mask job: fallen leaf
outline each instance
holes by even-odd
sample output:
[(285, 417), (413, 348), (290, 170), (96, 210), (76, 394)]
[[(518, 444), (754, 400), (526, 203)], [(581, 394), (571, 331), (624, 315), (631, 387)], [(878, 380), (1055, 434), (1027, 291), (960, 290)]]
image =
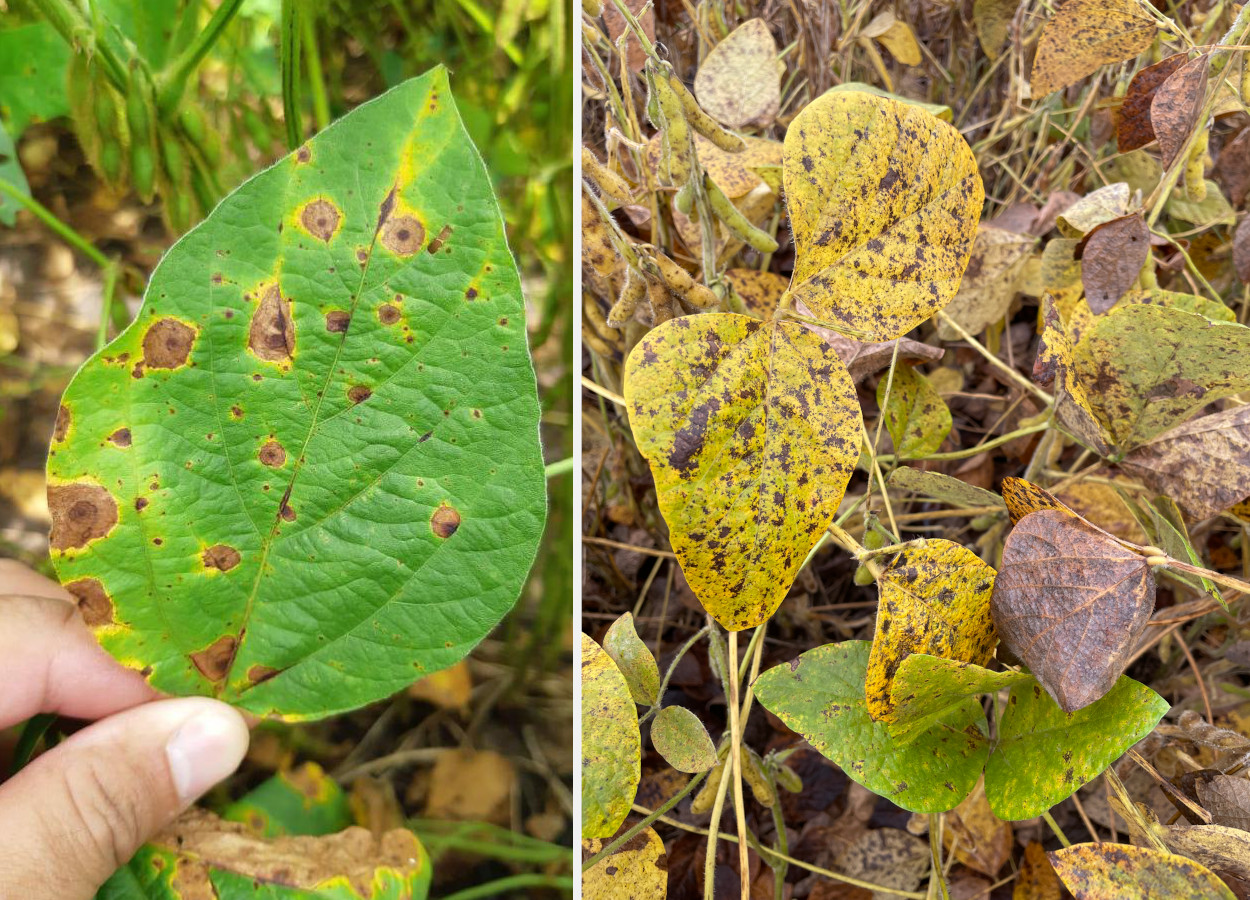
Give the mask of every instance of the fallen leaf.
[(1109, 843), (1077, 844), (1052, 852), (1048, 856), (1061, 879), (1077, 900), (1147, 900), (1164, 897), (1174, 900), (1236, 900), (1232, 891), (1210, 870), (1189, 859), (1149, 848)]
[(717, 313), (676, 318), (649, 332), (633, 350), (625, 367), (625, 397), (634, 438), (652, 468), (660, 510), (669, 526), (671, 543), (691, 587), (706, 609), (726, 628), (740, 630), (760, 624), (776, 610), (810, 550), (835, 514), (859, 454), (862, 423), (852, 381), (831, 347), (793, 321), (763, 323), (747, 316)]
[(1043, 299), (1043, 324), (1033, 371), (1034, 380), (1046, 387), (1053, 387), (1055, 399), (1055, 415), (1065, 431), (1085, 446), (1101, 456), (1107, 456), (1111, 450), (1105, 431), (1093, 413), (1090, 399), (1084, 384), (1078, 379), (1073, 360), (1073, 348), (1061, 324), (1057, 305), (1047, 297)]
[(1043, 27), (1030, 75), (1030, 85), (1035, 98), (1072, 84), (1097, 71), (1101, 66), (1133, 58), (1148, 49), (1157, 31), (1157, 25), (1130, 0), (1066, 0)]
[(877, 386), (877, 402), (882, 411), (886, 429), (893, 441), (896, 456), (900, 459), (924, 457), (937, 451), (953, 427), (951, 413), (943, 399), (925, 377), (908, 364), (895, 367), (893, 378), (883, 376)]
[(1013, 889), (1012, 900), (1061, 900), (1062, 886), (1050, 862), (1042, 845), (1036, 841), (1031, 841), (1026, 847), (1019, 874)]
[[(874, 828), (863, 833), (850, 845), (836, 855), (833, 865), (834, 869), (849, 876), (898, 891), (912, 891), (919, 886), (931, 865), (930, 852), (926, 841), (897, 828)], [(896, 893), (875, 890), (872, 900), (894, 900)]]
[[(629, 898), (653, 898), (664, 900), (667, 894), (668, 880), (668, 867), (664, 844), (653, 828), (647, 827), (581, 875), (581, 895), (584, 900), (625, 900)], [(611, 840), (590, 838), (582, 841), (583, 859), (588, 859), (602, 850)]]
[(455, 710), (466, 710), (472, 697), (472, 677), (466, 660), (462, 660), (449, 668), (429, 675), (410, 686), (408, 693), (410, 697), (430, 703), (442, 709)]
[(896, 721), (895, 701), (890, 691), (898, 665), (910, 654), (921, 653), (984, 666), (991, 657), (996, 640), (990, 613), (990, 599), (994, 583), (995, 571), (968, 549), (948, 540), (934, 539), (901, 551), (879, 577), (880, 598), (874, 636), (866, 677), (866, 705), (873, 718), (887, 722)]
[(779, 109), (781, 74), (777, 64), (777, 46), (764, 18), (752, 18), (738, 26), (709, 52), (700, 65), (694, 81), (694, 90), (700, 104), (709, 115), (730, 128), (764, 128), (771, 124)]
[(1170, 495), (1193, 519), (1204, 519), (1224, 511), (1250, 496), (1250, 406), (1238, 406), (1184, 423), (1136, 447), (1121, 460), (1120, 467), (1141, 480), (1155, 493)]
[(445, 751), (440, 754), (432, 770), (424, 814), (428, 818), (443, 820), (486, 821), (502, 827), (511, 821), (512, 799), (518, 788), (515, 766), (508, 758), (494, 751), (460, 748)]
[[(945, 313), (972, 335), (980, 334), (988, 326), (1004, 318), (1017, 291), (1017, 286), (1036, 241), (1031, 235), (1021, 234), (983, 224), (979, 228), (962, 282)], [(958, 340), (958, 334), (943, 321), (938, 320), (938, 337), (946, 341)]]
[(1082, 279), (1088, 304), (1095, 314), (1105, 313), (1132, 287), (1150, 254), (1150, 232), (1141, 213), (1115, 219), (1097, 226), (1087, 235), (1082, 258)]
[[(629, 27), (625, 19), (612, 0), (603, 3), (603, 18), (608, 30), (608, 35), (615, 48), (622, 36), (628, 34), (625, 40), (625, 48), (628, 68), (635, 73), (641, 72), (648, 57), (637, 37)], [(647, 11), (637, 19), (649, 41), (655, 42), (655, 16), (654, 7), (648, 4), (648, 0), (625, 0), (625, 5), (636, 18), (645, 6)]]
[(794, 236), (796, 259), (790, 294), (830, 326), (870, 340), (891, 340), (901, 336), (948, 303), (956, 292), (971, 251), (984, 194), (976, 162), (966, 141), (956, 129), (914, 106), (857, 92), (827, 92), (802, 110), (787, 129), (785, 141), (785, 193)]
[(606, 652), (587, 635), (582, 633), (581, 644), (582, 802), (582, 833), (584, 837), (608, 837), (616, 832), (630, 810), (641, 775), (641, 752), (636, 709), (623, 676)]
[(1013, 845), (1013, 833), (1011, 825), (995, 816), (986, 799), (983, 780), (955, 809), (945, 815), (945, 828), (942, 833), (943, 844), (948, 852), (954, 847), (953, 855), (958, 862), (993, 879), (1010, 858)]
[(1182, 52), (1140, 69), (1130, 82), (1123, 100), (1115, 115), (1117, 149), (1123, 154), (1151, 143), (1156, 137), (1151, 118), (1151, 104), (1157, 90), (1176, 70), (1186, 63), (1188, 56)]
[(955, 807), (972, 789), (984, 765), (989, 748), (985, 733), (987, 726), (980, 704), (970, 697), (950, 708), (927, 729), (903, 745), (893, 737), (888, 724), (872, 720), (865, 705), (864, 674), (868, 663), (870, 642), (851, 641), (819, 647), (759, 675), (753, 687), (761, 704), (859, 783), (905, 809), (916, 812), (943, 812)]
[(1117, 182), (1098, 189), (1084, 196), (1068, 207), (1056, 218), (1056, 224), (1063, 236), (1069, 238), (1078, 238), (1092, 231), (1096, 226), (1123, 216), (1127, 213), (1130, 200), (1130, 186), (1125, 182)]
[(1115, 685), (1153, 612), (1155, 584), (1145, 558), (1121, 546), (1086, 522), (1065, 512), (1041, 510), (1022, 517), (1005, 542), (1000, 570), (994, 584), (992, 607), (994, 625), (1002, 641), (1029, 668), (1065, 712), (1077, 711), (1103, 696)]
[(985, 768), (986, 795), (995, 814), (1004, 820), (1019, 821), (1042, 814), (1103, 772), (1130, 747), (1147, 735), (1169, 709), (1168, 703), (1148, 687), (1123, 676), (1103, 698), (1075, 712), (1066, 714), (1034, 679), (1013, 686), (998, 724), (998, 740)]
[(1221, 773), (1208, 780), (1199, 781), (1196, 787), (1198, 798), (1201, 804), (1212, 816), (1211, 824), (1235, 828), (1250, 833), (1250, 781), (1243, 777), (1235, 777)]
[(693, 774), (707, 771), (717, 764), (717, 752), (703, 724), (692, 711), (683, 706), (665, 706), (655, 717), (651, 726), (651, 740), (660, 756), (676, 770)]
[(974, 508), (988, 506), (1004, 506), (1003, 499), (997, 494), (948, 475), (907, 466), (897, 466), (886, 480), (890, 487), (923, 495), (958, 508)]
[(904, 22), (895, 17), (894, 13), (888, 10), (883, 10), (859, 30), (861, 36), (875, 39), (885, 47), (898, 62), (908, 66), (917, 66), (921, 64), (922, 56), (920, 48), (912, 29)]
[(981, 46), (987, 57), (992, 61), (997, 60), (1004, 45), (1008, 41), (1010, 24), (1019, 5), (1019, 0), (975, 0), (973, 7), (973, 23)]
[(626, 612), (614, 621), (604, 636), (603, 649), (611, 658), (624, 678), (634, 702), (651, 707), (657, 702), (660, 680), (658, 666), (653, 655), (639, 637), (635, 628), (632, 613)]
[(1164, 169), (1170, 168), (1197, 124), (1205, 93), (1209, 67), (1209, 57), (1203, 54), (1180, 65), (1156, 90), (1150, 104), (1151, 125), (1159, 143)]

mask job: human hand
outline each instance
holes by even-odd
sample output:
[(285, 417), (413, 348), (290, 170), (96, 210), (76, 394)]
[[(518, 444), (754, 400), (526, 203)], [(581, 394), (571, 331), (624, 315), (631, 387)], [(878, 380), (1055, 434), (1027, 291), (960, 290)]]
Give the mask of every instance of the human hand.
[(123, 668), (97, 645), (68, 594), (55, 584), (10, 560), (0, 560), (0, 730), (43, 712), (96, 721), (36, 759), (0, 787), (0, 898), (86, 899), (149, 838), (166, 826), (210, 787), (236, 770), (246, 751), (249, 732), (242, 716), (228, 705), (206, 698), (161, 699), (137, 672)]

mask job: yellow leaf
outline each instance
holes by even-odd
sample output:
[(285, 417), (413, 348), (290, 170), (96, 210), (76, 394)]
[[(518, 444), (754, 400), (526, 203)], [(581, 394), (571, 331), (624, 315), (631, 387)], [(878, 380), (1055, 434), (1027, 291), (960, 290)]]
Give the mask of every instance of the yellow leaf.
[(901, 336), (947, 304), (955, 294), (969, 259), (985, 192), (970, 148), (956, 129), (915, 106), (859, 92), (828, 92), (806, 107), (789, 126), (784, 143), (785, 192), (795, 241), (796, 259), (790, 295), (832, 326), (860, 339), (891, 340)]
[(861, 31), (861, 35), (875, 39), (885, 47), (900, 63), (910, 66), (920, 65), (922, 58), (920, 49), (913, 32), (907, 24), (897, 19), (889, 10), (878, 13)]
[(869, 657), (865, 689), (867, 708), (873, 719), (892, 723), (896, 718), (896, 702), (891, 693), (895, 672), (903, 659), (915, 652), (983, 666), (990, 660), (996, 641), (989, 605), (996, 571), (959, 543), (937, 539), (903, 550), (879, 578), (880, 598), (875, 633)]
[(581, 673), (582, 689), (581, 713), (582, 729), (582, 835), (589, 837), (606, 837), (612, 835), (621, 825), (630, 809), (636, 794), (641, 772), (641, 751), (636, 708), (624, 678), (614, 662), (595, 641), (583, 632)]
[(768, 127), (779, 111), (781, 78), (777, 65), (777, 48), (767, 23), (762, 18), (753, 18), (743, 23), (712, 49), (700, 66), (695, 78), (694, 87), (700, 104), (708, 114), (721, 123), (731, 128), (752, 127)]
[(1103, 456), (1110, 454), (1110, 446), (1105, 433), (1092, 411), (1088, 395), (1083, 384), (1077, 380), (1073, 358), (1073, 348), (1060, 322), (1059, 312), (1049, 297), (1043, 299), (1043, 318), (1044, 324), (1034, 369), (1034, 377), (1046, 386), (1053, 384), (1055, 396), (1055, 413), (1064, 430), (1086, 447)]
[(709, 613), (728, 630), (743, 630), (763, 623), (781, 603), (807, 554), (836, 512), (859, 454), (862, 420), (851, 377), (833, 349), (801, 325), (782, 321), (765, 322), (737, 314), (716, 313), (676, 318), (649, 332), (630, 354), (625, 369), (625, 398), (637, 447), (650, 462), (660, 510), (669, 526), (671, 543), (691, 587)]
[[(652, 828), (648, 827), (582, 874), (582, 900), (620, 900), (624, 898), (651, 898), (662, 900), (667, 896), (667, 861), (663, 842)], [(601, 850), (608, 840), (589, 839), (582, 841), (583, 858), (589, 858)]]
[(462, 660), (451, 667), (429, 675), (409, 687), (409, 694), (412, 698), (426, 701), (443, 709), (460, 710), (468, 707), (472, 691), (472, 677), (466, 660)]
[(725, 271), (722, 277), (733, 289), (743, 302), (746, 312), (763, 320), (771, 319), (776, 311), (781, 297), (785, 292), (789, 281), (784, 276), (774, 273), (742, 268), (733, 268)]
[(1149, 48), (1157, 30), (1156, 23), (1131, 0), (1066, 0), (1043, 28), (1030, 76), (1030, 87), (1035, 98), (1072, 84), (1093, 73), (1104, 64), (1116, 63), (1135, 57)]

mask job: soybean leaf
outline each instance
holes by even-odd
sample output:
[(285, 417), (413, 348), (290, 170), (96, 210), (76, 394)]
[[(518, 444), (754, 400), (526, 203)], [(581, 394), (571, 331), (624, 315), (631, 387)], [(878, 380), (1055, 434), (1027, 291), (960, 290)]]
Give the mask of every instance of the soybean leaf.
[(1117, 218), (1095, 227), (1086, 238), (1082, 258), (1082, 281), (1090, 309), (1096, 314), (1105, 313), (1132, 287), (1150, 254), (1150, 232), (1142, 215), (1138, 213)]
[(781, 70), (778, 65), (777, 47), (766, 21), (761, 18), (752, 18), (741, 24), (713, 48), (702, 61), (694, 81), (694, 88), (700, 104), (709, 115), (730, 128), (764, 128), (771, 124), (777, 114), (780, 104)]
[[(624, 898), (653, 898), (663, 900), (667, 896), (668, 877), (666, 852), (663, 842), (651, 827), (644, 829), (590, 869), (583, 872), (581, 884), (583, 900), (620, 900)], [(610, 841), (592, 838), (582, 841), (583, 857), (588, 858), (599, 852)]]
[(966, 698), (981, 694), (994, 693), (1023, 681), (1032, 681), (1031, 675), (1011, 671), (995, 672), (976, 664), (919, 653), (904, 658), (895, 672), (891, 693), (895, 708), (891, 734), (903, 741), (926, 729), (932, 720)]
[(1078, 379), (1073, 361), (1073, 348), (1063, 327), (1056, 304), (1048, 294), (1043, 303), (1043, 325), (1033, 372), (1034, 379), (1045, 387), (1053, 386), (1055, 401), (1055, 415), (1065, 431), (1086, 447), (1103, 456), (1110, 455), (1111, 449), (1106, 433), (1094, 415), (1085, 385)]
[(1151, 126), (1158, 140), (1164, 168), (1170, 168), (1191, 133), (1197, 125), (1204, 98), (1209, 68), (1209, 56), (1203, 54), (1180, 65), (1163, 82), (1154, 93), (1150, 106)]
[(908, 66), (917, 66), (921, 64), (922, 54), (914, 33), (906, 22), (899, 19), (890, 10), (884, 10), (859, 29), (859, 37), (875, 39), (885, 47), (898, 62)]
[[(11, 184), (21, 193), (28, 197), (30, 196), (29, 186), (19, 160), (14, 142), (5, 128), (4, 124), (0, 120), (0, 177)], [(15, 224), (19, 204), (6, 194), (0, 194), (0, 222), (11, 227)]]
[[(1180, 508), (1170, 497), (1159, 496), (1145, 510), (1156, 545), (1174, 559), (1187, 561), (1197, 567), (1202, 568), (1204, 563), (1191, 543)], [(1186, 573), (1168, 571), (1169, 576), (1206, 593), (1227, 609), (1227, 603), (1217, 586), (1207, 579)]]
[(346, 795), (335, 780), (328, 775), (314, 762), (307, 762), (288, 772), (281, 772), (265, 781), (231, 804), (223, 812), (223, 819), (243, 823), (257, 836), (274, 837), (292, 835), (325, 835), (337, 832), (349, 826), (352, 819)]
[(1146, 737), (1169, 708), (1168, 702), (1147, 687), (1122, 675), (1104, 698), (1073, 713), (1065, 713), (1035, 681), (1013, 685), (998, 725), (998, 739), (985, 769), (986, 795), (996, 815), (1009, 821), (1035, 817), (1063, 800), (1100, 773), (1140, 739)]
[(11, 28), (0, 29), (0, 112), (15, 142), (31, 121), (47, 121), (70, 111), (66, 88), (66, 72), (70, 57), (69, 47), (50, 23), (41, 21)]
[[(936, 452), (951, 430), (952, 420), (950, 411), (938, 392), (928, 380), (911, 366), (907, 364), (896, 366), (892, 382), (885, 376), (878, 382), (877, 401), (882, 410), (886, 428), (893, 441), (896, 455), (901, 459), (922, 457)], [(887, 397), (887, 385), (890, 389)]]
[(1170, 495), (1192, 519), (1202, 519), (1218, 514), (1250, 496), (1250, 406), (1236, 406), (1180, 425), (1131, 450), (1120, 463), (1120, 467), (1141, 480), (1156, 493)]
[(918, 652), (983, 666), (988, 662), (997, 640), (990, 614), (990, 600), (996, 573), (969, 549), (948, 540), (934, 539), (915, 547), (908, 547), (895, 557), (879, 578), (880, 597), (874, 637), (866, 675), (866, 707), (874, 719), (887, 722), (896, 721), (895, 699), (890, 690), (899, 664), (909, 655)]
[(1019, 4), (1019, 0), (974, 0), (972, 15), (974, 27), (980, 44), (987, 57), (992, 61), (997, 60), (1008, 38), (1010, 25)]
[(1022, 518), (1005, 541), (1000, 570), (994, 584), (992, 607), (994, 625), (1002, 641), (1026, 665), (1065, 712), (1077, 711), (1103, 696), (1115, 685), (1153, 612), (1155, 584), (1145, 558), (1125, 548), (1082, 519), (1056, 510), (1040, 510)]
[(1002, 495), (1013, 524), (1018, 524), (1026, 515), (1041, 510), (1055, 510), (1079, 518), (1078, 514), (1049, 492), (1042, 488), (1023, 479), (1009, 476), (1003, 479), (1001, 485)]
[(1136, 56), (1149, 48), (1158, 26), (1130, 0), (1066, 0), (1043, 27), (1030, 75), (1030, 84), (1033, 96), (1039, 98), (1094, 73), (1103, 65), (1120, 62)]
[(608, 654), (592, 639), (582, 633), (581, 689), (582, 757), (582, 834), (587, 837), (608, 837), (618, 829), (628, 813), (635, 796), (640, 778), (641, 751), (636, 707), (630, 695), (624, 678)]
[(106, 649), (166, 693), (213, 695), (257, 714), (311, 719), (378, 699), (462, 658), (513, 605), (534, 557), (546, 515), (535, 381), (526, 346), (524, 305), (488, 175), (460, 123), (441, 67), (362, 106), (229, 196), (158, 264), (135, 322), (85, 364), (65, 392), (48, 462), (52, 561)]
[(413, 832), (399, 828), (377, 835), (357, 826), (329, 836), (298, 836), (266, 839), (253, 835), (242, 823), (226, 822), (202, 810), (194, 809), (144, 847), (101, 888), (97, 900), (182, 900), (189, 897), (211, 897), (220, 900), (305, 900), (310, 897), (340, 900), (423, 900), (427, 897), (432, 873), (429, 855)]
[(1063, 887), (1048, 858), (1042, 844), (1037, 841), (1031, 841), (1025, 848), (1024, 856), (1011, 900), (1061, 900), (1063, 893)]
[(973, 508), (988, 506), (1004, 506), (1004, 501), (999, 495), (951, 476), (907, 466), (899, 466), (892, 472), (887, 480), (890, 487), (917, 493), (956, 507)]
[[(614, 46), (624, 36), (626, 58), (629, 69), (634, 72), (641, 72), (647, 58), (646, 52), (624, 17), (613, 2), (603, 4), (602, 14), (611, 41)], [(647, 4), (646, 0), (625, 0), (625, 5), (637, 19), (649, 41), (655, 41), (655, 8)]]
[(834, 516), (859, 453), (862, 422), (851, 377), (832, 349), (800, 324), (778, 321), (763, 323), (747, 316), (717, 313), (675, 318), (650, 331), (632, 351), (625, 365), (625, 397), (634, 437), (654, 476), (659, 508), (669, 526), (672, 545), (690, 586), (707, 611), (726, 628), (737, 631), (763, 623), (780, 604), (810, 550)]
[(1196, 201), (1190, 199), (1183, 188), (1176, 190), (1170, 195), (1164, 210), (1171, 216), (1182, 221), (1205, 228), (1217, 225), (1236, 225), (1237, 216), (1235, 211), (1218, 184), (1211, 180), (1206, 180), (1203, 199)]
[(639, 637), (635, 628), (632, 613), (626, 612), (612, 623), (604, 637), (603, 648), (612, 659), (625, 679), (632, 697), (636, 703), (650, 706), (657, 702), (660, 680), (658, 666), (654, 657)]
[[(1033, 236), (982, 224), (977, 232), (968, 265), (957, 292), (946, 310), (948, 316), (973, 335), (981, 333), (988, 326), (1003, 319), (1008, 311), (1036, 240)], [(942, 340), (951, 341), (958, 339), (958, 333), (944, 321), (938, 320), (938, 335)]]
[(1189, 418), (1197, 410), (1217, 400), (1250, 389), (1250, 367), (1243, 362), (1250, 357), (1250, 329), (1235, 323), (1215, 323), (1194, 313), (1175, 308), (1150, 305), (1133, 305), (1115, 309), (1098, 319), (1075, 347), (1073, 359), (1077, 380), (1087, 386), (1089, 406), (1120, 449), (1131, 449)]
[(709, 770), (718, 763), (716, 749), (704, 726), (695, 714), (687, 708), (679, 706), (668, 706), (659, 711), (651, 725), (651, 739), (657, 752), (676, 770), (688, 773), (697, 773)]
[(1118, 151), (1125, 153), (1143, 147), (1155, 140), (1156, 136), (1151, 114), (1152, 102), (1158, 90), (1176, 70), (1186, 63), (1188, 58), (1185, 53), (1178, 53), (1143, 68), (1133, 76), (1121, 104), (1114, 114)]
[(788, 279), (784, 276), (770, 272), (762, 272), (754, 269), (734, 268), (725, 271), (722, 276), (742, 301), (747, 313), (766, 321), (772, 318), (776, 312), (780, 299), (788, 286)]
[[(1211, 869), (1221, 876), (1235, 878), (1245, 881), (1250, 879), (1250, 831), (1216, 824), (1191, 826), (1187, 825), (1164, 826), (1152, 820), (1149, 824), (1151, 833), (1160, 839), (1169, 851), (1193, 860)], [(1129, 821), (1129, 828), (1135, 832), (1134, 823)]]
[(790, 728), (802, 734), (813, 747), (840, 766), (854, 780), (905, 809), (917, 812), (943, 812), (955, 807), (974, 786), (987, 757), (986, 722), (980, 705), (970, 696), (935, 719), (930, 728), (904, 744), (894, 738), (888, 725), (871, 719), (865, 703), (864, 680), (871, 644), (863, 640), (821, 646), (760, 675), (753, 687), (760, 702)]
[(1235, 312), (1222, 302), (1190, 294), (1156, 289), (1131, 290), (1123, 296), (1117, 305), (1125, 306), (1136, 303), (1140, 304), (1166, 306), (1195, 313), (1213, 321), (1222, 322), (1237, 322)]
[(1196, 789), (1199, 800), (1204, 808), (1212, 814), (1212, 824), (1231, 827), (1250, 832), (1250, 781), (1243, 777), (1235, 777), (1224, 774), (1217, 774), (1209, 780), (1201, 780), (1197, 782)]
[(995, 816), (987, 801), (983, 782), (979, 782), (970, 794), (953, 810), (947, 814), (942, 836), (944, 845), (957, 861), (994, 879), (1010, 858), (1013, 845), (1011, 825)]
[(1065, 238), (1078, 238), (1090, 232), (1098, 225), (1126, 214), (1131, 198), (1129, 184), (1121, 182), (1107, 185), (1089, 193), (1068, 207), (1056, 218), (1056, 225)]
[(1151, 848), (1109, 843), (1078, 844), (1047, 853), (1056, 871), (1077, 900), (1146, 900), (1157, 897), (1166, 897), (1170, 900), (1235, 900), (1235, 895), (1213, 872), (1198, 863), (1180, 856)]
[(887, 91), (874, 85), (861, 82), (850, 81), (836, 85), (826, 90), (826, 94), (845, 92), (865, 93), (914, 106), (932, 115), (945, 122), (951, 122), (953, 118), (953, 110), (948, 106), (907, 97)]
[(1246, 216), (1241, 221), (1234, 232), (1232, 253), (1234, 268), (1240, 281), (1244, 284), (1250, 284), (1250, 216)]
[(796, 258), (790, 294), (832, 327), (873, 341), (898, 338), (952, 300), (967, 265), (985, 193), (971, 149), (956, 129), (914, 106), (864, 93), (829, 91), (803, 109), (788, 127), (784, 147), (785, 194), (794, 236)]

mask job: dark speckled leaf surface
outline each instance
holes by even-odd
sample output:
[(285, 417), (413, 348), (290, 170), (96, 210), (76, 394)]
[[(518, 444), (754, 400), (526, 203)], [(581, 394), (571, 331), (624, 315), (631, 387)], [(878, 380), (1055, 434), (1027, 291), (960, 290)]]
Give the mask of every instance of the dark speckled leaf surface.
[(546, 514), (535, 379), (527, 350), (522, 292), (487, 174), (460, 121), (441, 67), (362, 106), (238, 189), (171, 249), (154, 272), (135, 323), (84, 365), (65, 393), (48, 465), (52, 561), (106, 650), (167, 693), (213, 695), (258, 714), (310, 719), (372, 702), (462, 658), (513, 605), (534, 557)]

